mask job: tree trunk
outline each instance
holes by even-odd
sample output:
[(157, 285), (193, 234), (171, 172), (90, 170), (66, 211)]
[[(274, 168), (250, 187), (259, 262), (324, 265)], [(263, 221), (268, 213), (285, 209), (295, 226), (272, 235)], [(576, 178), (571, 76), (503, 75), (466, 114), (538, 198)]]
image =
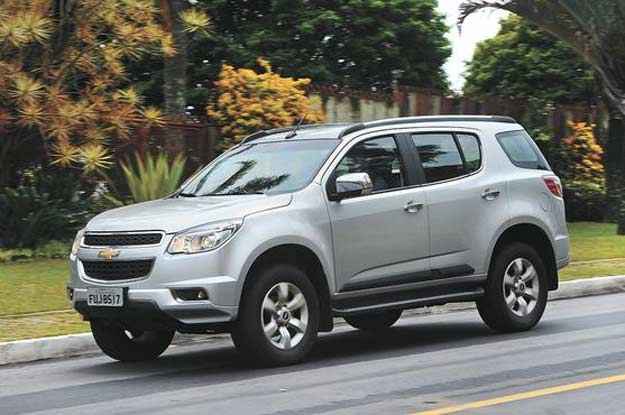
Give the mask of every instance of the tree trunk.
[(617, 234), (625, 235), (625, 124), (622, 116), (619, 111), (611, 110), (608, 131), (608, 138), (606, 147), (605, 158), (606, 185), (608, 216), (611, 220), (616, 220), (618, 224)]
[[(179, 13), (188, 8), (188, 2), (185, 0), (162, 0), (161, 5), (166, 24), (172, 35), (176, 53), (173, 57), (165, 57), (163, 74), (164, 80), (163, 90), (164, 94), (164, 109), (166, 115), (175, 120), (180, 120), (185, 117), (186, 105), (186, 99), (185, 94), (187, 86), (188, 50), (188, 38), (182, 22), (179, 17)], [(167, 144), (168, 150), (177, 153), (184, 150), (184, 142), (181, 130), (169, 127), (166, 132), (167, 136)]]

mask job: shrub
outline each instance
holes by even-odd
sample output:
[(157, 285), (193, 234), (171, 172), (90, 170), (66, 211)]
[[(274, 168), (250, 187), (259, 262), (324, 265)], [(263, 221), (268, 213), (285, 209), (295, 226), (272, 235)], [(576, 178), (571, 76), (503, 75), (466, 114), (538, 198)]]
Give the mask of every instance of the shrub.
[(304, 116), (306, 123), (313, 123), (322, 121), (324, 117), (305, 92), (305, 87), (310, 83), (310, 79), (296, 79), (283, 77), (273, 72), (268, 62), (259, 58), (258, 63), (265, 72), (260, 74), (250, 69), (237, 69), (229, 65), (223, 65), (219, 78), (215, 83), (219, 95), (216, 102), (207, 106), (207, 113), (217, 124), (220, 129), (223, 140), (222, 147), (227, 148), (237, 143), (245, 136), (259, 130), (294, 125)]
[(15, 248), (33, 248), (52, 240), (69, 240), (73, 238), (76, 231), (84, 225), (92, 214), (89, 205), (89, 194), (82, 189), (79, 179), (70, 174), (43, 174), (41, 169), (22, 172), (22, 182), (15, 188), (5, 188), (0, 190), (0, 247)]
[(596, 138), (591, 124), (580, 122), (578, 123), (569, 123), (570, 135), (557, 144), (550, 140), (544, 141), (539, 145), (548, 158), (555, 171), (562, 179), (568, 221), (604, 221), (607, 207), (605, 191), (605, 181), (603, 159), (603, 150)]
[(70, 254), (72, 242), (70, 241), (64, 241), (52, 240), (36, 248), (33, 252), (33, 256), (39, 258), (50, 258), (54, 259), (63, 258), (67, 258)]
[(605, 183), (603, 156), (604, 150), (599, 144), (594, 134), (593, 126), (587, 123), (582, 122), (578, 123), (569, 123), (571, 134), (562, 140), (560, 147), (558, 156), (560, 165), (559, 172), (565, 180), (576, 182), (583, 182), (587, 184), (603, 187)]
[(69, 257), (72, 241), (60, 241), (52, 240), (35, 249), (24, 248), (10, 249), (0, 249), (0, 263), (29, 260), (37, 258), (54, 259), (61, 259)]
[(566, 209), (567, 221), (586, 221), (601, 222), (606, 219), (607, 205), (607, 200), (604, 187), (582, 182), (567, 183), (564, 187), (564, 198)]
[(136, 152), (134, 167), (130, 162), (120, 163), (129, 189), (131, 193), (133, 201), (137, 203), (161, 198), (174, 192), (180, 183), (184, 169), (186, 161), (184, 157), (180, 155), (177, 156), (170, 162), (167, 154), (161, 153), (154, 157), (149, 154), (145, 155), (144, 159)]

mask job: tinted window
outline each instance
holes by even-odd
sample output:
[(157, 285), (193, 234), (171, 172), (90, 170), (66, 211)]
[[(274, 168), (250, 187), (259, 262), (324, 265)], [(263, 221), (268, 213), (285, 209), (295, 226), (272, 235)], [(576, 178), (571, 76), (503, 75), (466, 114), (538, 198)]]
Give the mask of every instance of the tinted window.
[(518, 167), (543, 170), (550, 170), (548, 164), (529, 135), (523, 130), (500, 133), (496, 135), (498, 141), (512, 163)]
[(374, 191), (381, 191), (400, 187), (404, 185), (404, 172), (399, 153), (396, 143), (393, 137), (381, 137), (361, 142), (352, 147), (338, 165), (335, 171), (335, 177), (350, 173), (368, 173), (372, 181)]
[(339, 140), (297, 140), (244, 145), (233, 150), (200, 174), (183, 189), (183, 193), (198, 196), (261, 193), (271, 194), (295, 191), (307, 185), (312, 179), (330, 153), (338, 144)]
[(426, 181), (430, 183), (449, 179), (460, 176), (464, 174), (464, 168), (461, 156), (452, 134), (444, 133), (433, 133), (431, 134), (416, 134), (412, 135), (412, 139), (416, 147), (424, 170)]
[(481, 165), (481, 156), (480, 145), (477, 137), (473, 135), (467, 134), (457, 134), (456, 137), (461, 150), (464, 157), (465, 165), (465, 172), (470, 173), (475, 171), (479, 169)]

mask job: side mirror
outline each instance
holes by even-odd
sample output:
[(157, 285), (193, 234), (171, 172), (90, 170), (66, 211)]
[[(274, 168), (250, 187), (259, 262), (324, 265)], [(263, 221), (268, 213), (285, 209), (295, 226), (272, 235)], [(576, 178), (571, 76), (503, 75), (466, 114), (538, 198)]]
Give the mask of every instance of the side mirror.
[(337, 178), (335, 184), (336, 191), (330, 195), (330, 200), (337, 201), (348, 198), (370, 194), (374, 188), (370, 176), (366, 173), (349, 173), (341, 176)]

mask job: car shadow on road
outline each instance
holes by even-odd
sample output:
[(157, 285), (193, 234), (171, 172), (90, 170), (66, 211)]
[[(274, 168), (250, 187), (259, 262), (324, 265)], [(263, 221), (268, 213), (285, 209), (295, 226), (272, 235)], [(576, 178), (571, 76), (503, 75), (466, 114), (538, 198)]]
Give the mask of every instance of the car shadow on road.
[(167, 371), (171, 377), (172, 371), (182, 377), (187, 373), (191, 376), (199, 374), (207, 375), (211, 374), (215, 382), (223, 381), (222, 377), (236, 378), (238, 373), (247, 378), (287, 372), (302, 371), (370, 360), (385, 359), (409, 355), (417, 355), (437, 350), (448, 349), (502, 340), (502, 336), (494, 336), (492, 331), (478, 321), (457, 322), (417, 323), (412, 321), (377, 333), (370, 333), (344, 327), (335, 332), (321, 335), (307, 360), (299, 365), (279, 368), (256, 368), (236, 351), (231, 343), (207, 344), (200, 342), (187, 346), (176, 347), (156, 361), (126, 364), (111, 361), (91, 366), (82, 366), (76, 370), (94, 374), (116, 374), (149, 375)]

